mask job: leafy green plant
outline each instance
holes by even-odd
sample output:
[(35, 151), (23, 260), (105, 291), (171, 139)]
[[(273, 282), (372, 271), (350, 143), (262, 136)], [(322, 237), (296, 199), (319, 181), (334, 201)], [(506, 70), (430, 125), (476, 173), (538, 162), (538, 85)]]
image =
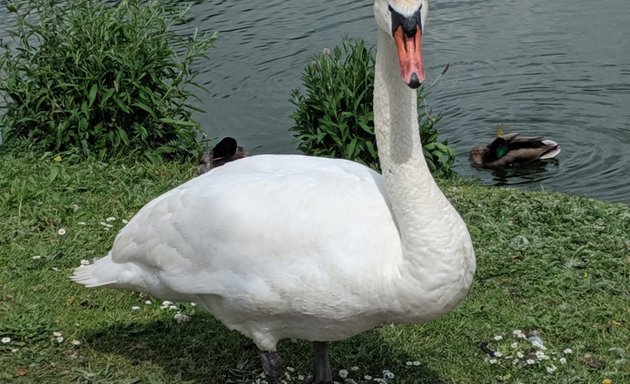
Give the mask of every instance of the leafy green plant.
[(95, 0), (70, 0), (64, 3), (41, 0), (13, 1), (7, 5), (16, 23), (9, 32), (14, 44), (4, 44), (0, 60), (0, 92), (4, 98), (6, 111), (2, 118), (3, 140), (24, 139), (35, 142), (45, 150), (62, 151), (75, 150), (83, 157), (107, 158), (119, 154), (129, 154), (153, 158), (181, 158), (198, 156), (202, 146), (196, 141), (201, 129), (191, 116), (194, 107), (189, 102), (196, 72), (193, 68), (194, 60), (203, 57), (216, 38), (215, 34), (204, 36), (181, 36), (172, 31), (172, 26), (183, 21), (189, 8), (167, 10), (157, 1), (125, 0), (114, 6)]
[[(296, 124), (290, 129), (295, 133), (299, 149), (310, 155), (344, 158), (356, 161), (378, 170), (379, 164), (374, 135), (373, 104), (374, 68), (375, 58), (373, 50), (366, 47), (362, 40), (346, 40), (339, 46), (316, 55), (313, 62), (306, 66), (302, 75), (302, 80), (306, 95), (297, 89), (292, 91), (291, 102), (298, 108), (291, 116)], [(439, 176), (451, 176), (453, 172), (452, 166), (456, 156), (446, 141), (440, 142), (435, 125), (442, 117), (435, 116), (423, 108), (420, 120), (420, 130), (425, 157), (432, 173)], [(419, 105), (425, 104), (425, 94), (419, 92)]]

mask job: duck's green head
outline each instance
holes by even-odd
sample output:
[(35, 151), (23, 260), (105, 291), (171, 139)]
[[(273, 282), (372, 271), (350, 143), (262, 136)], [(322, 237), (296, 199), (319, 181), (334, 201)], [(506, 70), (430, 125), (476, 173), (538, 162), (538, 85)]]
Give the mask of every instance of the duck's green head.
[(492, 143), (494, 144), (492, 149), (494, 157), (498, 159), (504, 156), (508, 153), (509, 149), (508, 143), (504, 138), (504, 127), (502, 124), (498, 124), (496, 130), (496, 140)]
[(507, 154), (509, 150), (508, 145), (506, 141), (502, 139), (495, 149), (495, 155), (497, 159), (501, 158)]

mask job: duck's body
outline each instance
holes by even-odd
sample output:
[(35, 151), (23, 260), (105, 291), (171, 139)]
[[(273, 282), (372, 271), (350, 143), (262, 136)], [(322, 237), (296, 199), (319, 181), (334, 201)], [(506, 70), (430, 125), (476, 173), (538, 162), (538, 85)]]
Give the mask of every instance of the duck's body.
[(208, 152), (206, 152), (202, 155), (201, 162), (198, 168), (198, 174), (200, 175), (207, 172), (212, 169), (225, 164), (226, 163), (240, 159), (246, 156), (247, 152), (243, 147), (238, 145), (236, 140), (231, 137), (225, 137)]
[(487, 145), (482, 145), (474, 147), (470, 152), (469, 157), (471, 161), (475, 166), (483, 168), (500, 168), (530, 163), (532, 162), (551, 159), (557, 156), (561, 151), (557, 142), (539, 137), (530, 137), (522, 136), (517, 133), (510, 133), (497, 138)]
[(426, 0), (375, 0), (375, 15), (379, 28), (374, 97), (374, 119), (382, 176), (362, 165), (345, 160), (285, 155), (252, 156), (218, 167), (160, 196), (142, 208), (117, 237), (110, 253), (92, 265), (77, 268), (72, 279), (87, 286), (105, 286), (146, 291), (162, 298), (199, 302), (226, 325), (253, 339), (262, 352), (262, 363), (269, 382), (278, 383), (282, 374), (281, 361), (275, 352), (277, 340), (289, 337), (312, 340), (315, 348), (314, 383), (332, 383), (325, 342), (351, 337), (384, 322), (420, 323), (441, 317), (465, 297), (475, 271), (474, 251), (467, 227), (433, 180), (424, 157), (418, 129), (416, 88), (425, 79), (420, 49), (420, 40), (428, 6)]

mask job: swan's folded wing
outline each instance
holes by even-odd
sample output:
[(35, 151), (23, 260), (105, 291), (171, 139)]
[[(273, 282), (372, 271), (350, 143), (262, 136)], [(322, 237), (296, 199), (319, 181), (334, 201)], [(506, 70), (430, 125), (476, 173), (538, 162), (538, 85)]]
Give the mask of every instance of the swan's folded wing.
[[(386, 201), (383, 196), (380, 175), (357, 164), (298, 156), (274, 156), (272, 160), (262, 155), (227, 164), (193, 180), (153, 200), (134, 217), (117, 237), (112, 252), (114, 262), (137, 264), (160, 281), (159, 285), (179, 294), (262, 295), (271, 300), (282, 294), (273, 281), (283, 281), (282, 290), (293, 293), (324, 286), (337, 277), (342, 286), (347, 275), (361, 279), (361, 272), (368, 273), (387, 264), (384, 256), (391, 255), (391, 264), (397, 262), (401, 254), (398, 234)], [(348, 259), (347, 254), (361, 255), (360, 259)]]

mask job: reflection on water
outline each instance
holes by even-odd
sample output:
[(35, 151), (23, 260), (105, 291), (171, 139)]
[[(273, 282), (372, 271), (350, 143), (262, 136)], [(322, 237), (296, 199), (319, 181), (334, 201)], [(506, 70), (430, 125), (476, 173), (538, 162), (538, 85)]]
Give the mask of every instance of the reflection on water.
[[(482, 170), (489, 172), (492, 176), (492, 184), (498, 186), (516, 185), (527, 184), (534, 182), (541, 182), (550, 178), (552, 178), (557, 171), (560, 163), (557, 159), (550, 159), (545, 161), (540, 161), (522, 165), (498, 169), (492, 169)], [(476, 169), (481, 170), (480, 168), (474, 167)]]
[[(449, 72), (430, 89), (429, 106), (445, 115), (437, 128), (459, 154), (456, 168), (459, 173), (490, 185), (508, 185), (523, 189), (544, 189), (630, 203), (630, 44), (627, 0), (609, 0), (595, 4), (589, 0), (486, 0), (441, 0), (432, 4), (424, 42), (429, 81), (437, 76), (447, 63), (451, 64)], [(220, 36), (207, 61), (200, 63), (201, 81), (210, 91), (201, 95), (203, 112), (197, 116), (211, 137), (234, 136), (247, 148), (262, 146), (257, 153), (284, 153), (297, 152), (290, 133), (292, 105), (288, 102), (290, 90), (300, 86), (300, 74), (314, 53), (339, 43), (342, 36), (361, 37), (372, 45), (375, 39), (371, 1), (346, 1), (306, 2), (298, 0), (240, 1), (215, 1), (195, 1), (192, 10), (192, 23), (207, 31), (219, 30)], [(471, 147), (493, 140), (497, 124), (505, 124), (506, 131), (554, 139), (563, 149), (556, 161), (500, 171), (476, 169), (469, 164), (467, 154)], [(6, 18), (6, 9), (1, 8), (0, 21)]]

